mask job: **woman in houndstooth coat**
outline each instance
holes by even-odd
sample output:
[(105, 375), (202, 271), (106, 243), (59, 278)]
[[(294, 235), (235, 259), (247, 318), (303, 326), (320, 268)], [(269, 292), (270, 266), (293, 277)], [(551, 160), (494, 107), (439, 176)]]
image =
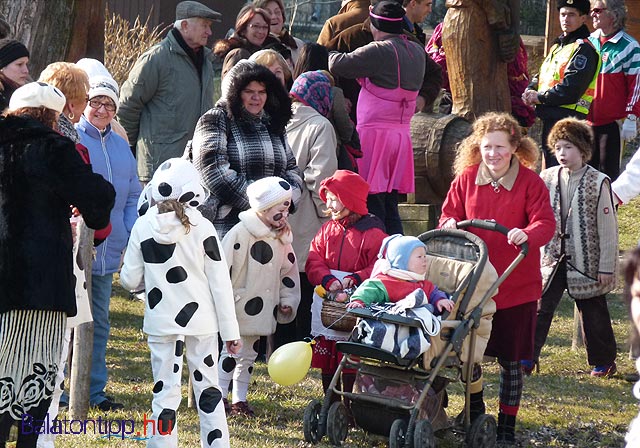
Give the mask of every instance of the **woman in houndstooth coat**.
[(293, 204), (297, 203), (301, 193), (302, 175), (296, 164), (296, 159), (286, 141), (285, 127), (291, 116), (291, 102), (280, 82), (268, 69), (248, 61), (241, 61), (224, 77), (221, 100), (198, 120), (191, 147), (192, 159), (211, 195), (201, 208), (203, 215), (212, 221), (221, 238), (239, 221), (238, 214), (250, 208), (246, 191), (247, 186), (254, 181), (269, 176), (283, 177), (293, 188)]

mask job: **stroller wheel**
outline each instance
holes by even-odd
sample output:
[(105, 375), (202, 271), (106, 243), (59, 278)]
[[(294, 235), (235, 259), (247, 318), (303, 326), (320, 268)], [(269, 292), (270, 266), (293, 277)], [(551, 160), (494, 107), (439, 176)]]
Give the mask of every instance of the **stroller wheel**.
[(427, 420), (420, 420), (416, 423), (413, 438), (413, 448), (435, 448), (436, 446), (435, 436), (431, 422)]
[(318, 400), (313, 400), (305, 407), (303, 422), (303, 429), (305, 441), (315, 444), (321, 440), (322, 436), (319, 430), (319, 422), (322, 403)]
[(394, 420), (390, 429), (389, 438), (389, 448), (404, 448), (405, 440), (407, 432), (407, 422), (401, 418)]
[(342, 402), (335, 402), (330, 406), (327, 417), (327, 434), (330, 441), (334, 446), (341, 446), (342, 442), (346, 440), (348, 429), (348, 416), (346, 408)]
[(493, 416), (486, 414), (481, 414), (470, 426), (465, 438), (466, 446), (472, 448), (494, 448), (496, 445), (496, 422)]

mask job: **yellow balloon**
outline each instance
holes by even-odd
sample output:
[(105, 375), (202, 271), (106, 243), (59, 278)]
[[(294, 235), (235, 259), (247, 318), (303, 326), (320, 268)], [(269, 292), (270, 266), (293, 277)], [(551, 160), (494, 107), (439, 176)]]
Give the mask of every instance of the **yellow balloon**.
[(283, 345), (273, 352), (268, 363), (268, 372), (271, 378), (277, 383), (284, 386), (292, 385), (301, 381), (306, 375), (311, 365), (312, 353), (311, 342), (298, 341)]

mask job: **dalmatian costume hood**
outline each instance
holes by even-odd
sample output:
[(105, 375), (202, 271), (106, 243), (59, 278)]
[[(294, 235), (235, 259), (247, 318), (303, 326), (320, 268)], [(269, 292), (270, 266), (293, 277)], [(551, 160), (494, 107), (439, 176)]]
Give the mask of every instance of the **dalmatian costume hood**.
[[(291, 199), (291, 186), (279, 177), (267, 177), (259, 180), (250, 185), (247, 191), (252, 208), (239, 214), (240, 221), (225, 235), (222, 244), (230, 269), (236, 305), (236, 312), (242, 336), (261, 336), (270, 335), (275, 332), (277, 323), (285, 324), (294, 321), (300, 300), (300, 284), (297, 260), (292, 247), (292, 232), (278, 233), (261, 221), (257, 213)], [(279, 305), (292, 307), (293, 312), (287, 316), (278, 311)]]
[(150, 335), (204, 335), (219, 332), (223, 340), (234, 340), (240, 337), (233, 304), (233, 296), (228, 267), (216, 232), (211, 222), (204, 218), (196, 208), (205, 200), (206, 195), (197, 171), (189, 161), (175, 158), (167, 160), (159, 167), (145, 192), (155, 203), (173, 198), (183, 204), (191, 225), (188, 233), (175, 212), (158, 213), (157, 205), (150, 206), (145, 214), (138, 218), (133, 228), (120, 277), (121, 284), (128, 289), (134, 289), (144, 277), (147, 294), (143, 330)]

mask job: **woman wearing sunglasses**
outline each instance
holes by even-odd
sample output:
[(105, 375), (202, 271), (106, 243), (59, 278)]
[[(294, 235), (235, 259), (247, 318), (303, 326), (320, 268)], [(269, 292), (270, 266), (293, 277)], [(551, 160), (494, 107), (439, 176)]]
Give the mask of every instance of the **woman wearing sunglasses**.
[(113, 131), (111, 123), (116, 113), (118, 105), (118, 84), (109, 76), (90, 76), (89, 99), (80, 121), (76, 126), (82, 144), (88, 148), (93, 171), (101, 175), (114, 186), (116, 193), (115, 205), (111, 212), (112, 231), (103, 243), (96, 247), (97, 252), (92, 271), (92, 310), (94, 322), (94, 335), (90, 390), (90, 404), (103, 412), (120, 409), (124, 406), (105, 396), (105, 389), (107, 382), (106, 347), (109, 334), (109, 307), (113, 275), (120, 267), (121, 255), (127, 244), (130, 233), (137, 216), (137, 202), (141, 191), (141, 187), (137, 174), (136, 162), (127, 142)]
[(640, 69), (640, 47), (637, 41), (624, 31), (627, 12), (624, 0), (591, 0), (591, 9), (590, 13), (595, 31), (589, 39), (599, 53), (602, 59), (602, 67), (597, 79), (594, 98), (587, 118), (592, 123), (595, 136), (595, 145), (590, 164), (610, 177), (613, 182), (620, 173), (621, 140), (630, 141), (637, 136), (636, 118), (640, 115), (640, 84), (638, 76)]

